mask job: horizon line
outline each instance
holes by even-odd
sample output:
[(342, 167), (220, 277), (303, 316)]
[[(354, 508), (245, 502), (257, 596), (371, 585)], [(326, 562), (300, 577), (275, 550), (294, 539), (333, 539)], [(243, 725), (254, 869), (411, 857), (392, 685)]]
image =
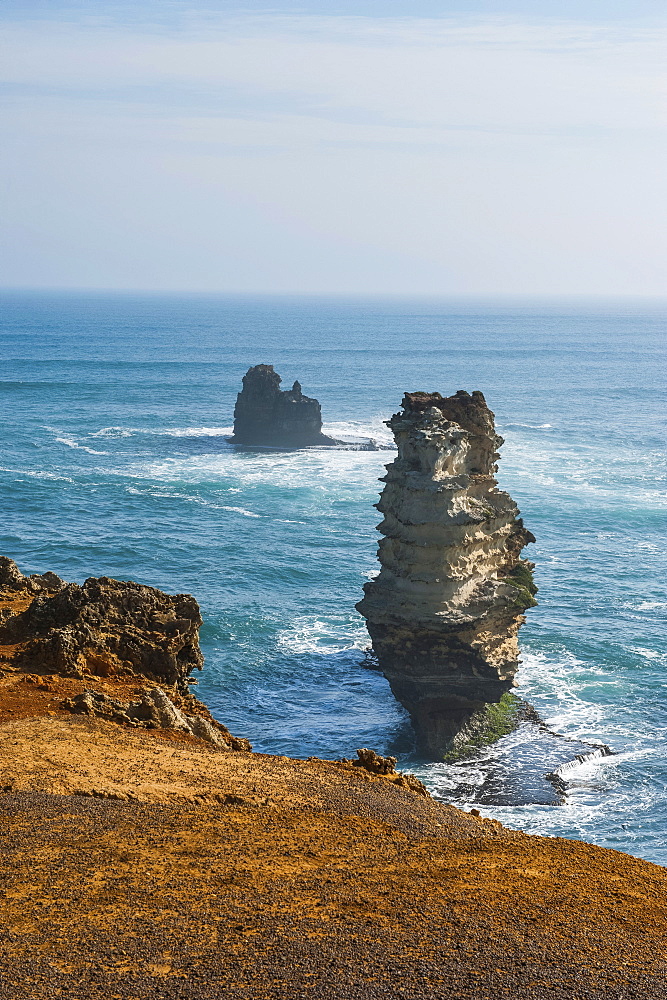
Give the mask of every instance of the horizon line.
[(406, 291), (402, 292), (376, 291), (333, 291), (273, 290), (259, 289), (251, 290), (187, 289), (68, 286), (0, 286), (0, 294), (52, 294), (105, 295), (188, 296), (280, 298), (358, 299), (365, 298), (465, 300), (524, 300), (528, 301), (571, 300), (607, 300), (667, 302), (667, 293), (599, 292), (468, 292)]

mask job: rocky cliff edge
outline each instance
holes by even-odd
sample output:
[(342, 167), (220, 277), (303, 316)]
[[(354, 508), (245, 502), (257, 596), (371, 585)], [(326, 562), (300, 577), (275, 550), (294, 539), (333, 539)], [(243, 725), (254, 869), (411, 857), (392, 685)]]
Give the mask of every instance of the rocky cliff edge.
[[(24, 578), (10, 561), (4, 561), (0, 600), (0, 976), (0, 1000), (50, 1000), (54, 997), (131, 1000), (207, 1000), (219, 996), (236, 1000), (386, 1000), (387, 996), (414, 1000), (481, 1000), (499, 996), (537, 1000), (658, 1000), (666, 996), (667, 872), (655, 865), (579, 842), (531, 837), (435, 801), (396, 772), (392, 760), (362, 749), (356, 762), (301, 760), (251, 753), (246, 742), (230, 735), (186, 689), (189, 670), (202, 663), (195, 638), (199, 612), (193, 599), (102, 579), (73, 591), (51, 574)], [(213, 742), (192, 730), (195, 717), (206, 722), (221, 738)]]

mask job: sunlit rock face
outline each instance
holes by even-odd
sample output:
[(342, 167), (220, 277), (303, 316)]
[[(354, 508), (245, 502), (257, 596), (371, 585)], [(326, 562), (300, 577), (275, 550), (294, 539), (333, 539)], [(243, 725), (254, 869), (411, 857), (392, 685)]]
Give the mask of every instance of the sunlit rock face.
[(0, 643), (5, 649), (4, 659), (24, 670), (37, 670), (75, 678), (91, 675), (102, 677), (143, 677), (171, 687), (181, 696), (189, 693), (188, 685), (192, 671), (202, 669), (204, 661), (197, 636), (202, 622), (198, 603), (188, 594), (170, 595), (149, 586), (104, 577), (87, 579), (84, 584), (66, 583), (52, 572), (25, 577), (11, 559), (0, 557), (0, 593), (18, 602), (12, 610), (5, 608), (0, 619)]
[(388, 467), (378, 508), (383, 515), (379, 548), (380, 574), (364, 586), (365, 596), (356, 607), (365, 618), (379, 664), (398, 699), (410, 712), (422, 751), (436, 757), (487, 703), (496, 703), (512, 685), (519, 658), (517, 635), (527, 608), (534, 605), (533, 564), (520, 557), (523, 547), (535, 538), (523, 525), (517, 506), (508, 494), (498, 489), (494, 475), (502, 438), (495, 433), (494, 418), (481, 392), (459, 392), (445, 399), (437, 393), (406, 393), (401, 410), (388, 421), (398, 446), (398, 457)]
[(318, 400), (305, 396), (298, 381), (294, 383), (291, 390), (280, 390), (281, 378), (274, 370), (272, 365), (260, 364), (250, 368), (243, 378), (243, 390), (238, 394), (234, 414), (234, 434), (230, 440), (235, 444), (289, 448), (299, 448), (316, 445), (332, 446), (337, 442), (322, 433), (321, 407)]

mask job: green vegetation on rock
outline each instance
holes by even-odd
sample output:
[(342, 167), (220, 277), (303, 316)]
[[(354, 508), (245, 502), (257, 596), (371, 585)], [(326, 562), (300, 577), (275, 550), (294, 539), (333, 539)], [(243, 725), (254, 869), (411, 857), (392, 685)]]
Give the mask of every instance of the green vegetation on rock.
[(515, 606), (523, 611), (538, 604), (534, 596), (539, 591), (533, 579), (532, 565), (526, 560), (521, 559), (516, 565), (507, 578), (508, 582), (512, 583), (517, 592), (517, 596), (514, 602)]
[(514, 731), (522, 717), (523, 701), (511, 692), (505, 692), (498, 703), (490, 703), (473, 715), (455, 738), (451, 748), (442, 759), (448, 763), (454, 763), (467, 758), (480, 748), (491, 745), (504, 736)]

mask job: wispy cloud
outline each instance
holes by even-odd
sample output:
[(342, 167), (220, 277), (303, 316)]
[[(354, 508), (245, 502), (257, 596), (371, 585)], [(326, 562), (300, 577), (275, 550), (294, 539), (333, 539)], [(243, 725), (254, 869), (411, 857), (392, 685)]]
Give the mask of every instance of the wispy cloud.
[(203, 33), (196, 31), (175, 36), (48, 24), (6, 26), (1, 74), (7, 83), (70, 98), (144, 102), (148, 96), (167, 112), (173, 103), (208, 109), (217, 97), (226, 103), (234, 96), (245, 107), (317, 112), (324, 116), (359, 115), (403, 124), (507, 128), (655, 125), (665, 85), (665, 37), (644, 29), (627, 30), (564, 24), (520, 25), (498, 19), (492, 22), (353, 18), (264, 18), (231, 19)]
[[(365, 282), (370, 291), (394, 288), (398, 274), (405, 276), (405, 291), (613, 291), (625, 280), (627, 291), (653, 291), (659, 276), (659, 240), (654, 228), (662, 184), (658, 160), (664, 153), (665, 36), (655, 28), (567, 22), (523, 23), (508, 19), (321, 17), (260, 17), (191, 19), (188, 30), (42, 21), (8, 23), (3, 31), (4, 134), (11, 136), (9, 173), (30, 157), (30, 168), (15, 186), (10, 215), (17, 230), (39, 234), (62, 218), (58, 210), (35, 215), (30, 185), (51, 187), (54, 198), (84, 219), (89, 215), (113, 243), (134, 239), (148, 252), (162, 203), (187, 205), (192, 219), (179, 212), (179, 235), (188, 248), (186, 262), (172, 248), (166, 260), (158, 242), (151, 251), (164, 261), (163, 284), (191, 284), (196, 272), (203, 286), (229, 287), (220, 272), (247, 287), (308, 287), (329, 291)], [(229, 226), (256, 229), (257, 255), (251, 274), (226, 265), (235, 240)], [(284, 258), (277, 267), (266, 241), (282, 233), (295, 252), (291, 280)], [(97, 285), (114, 272), (108, 243), (99, 256)], [(65, 268), (62, 259), (46, 269), (67, 284), (79, 263)], [(33, 237), (11, 267), (27, 275)], [(118, 228), (118, 205), (131, 206), (136, 224)], [(160, 283), (154, 259), (137, 284)], [(198, 269), (192, 262), (198, 235), (202, 248)], [(319, 269), (312, 267), (314, 242), (320, 246)], [(71, 180), (87, 172), (77, 191)]]

